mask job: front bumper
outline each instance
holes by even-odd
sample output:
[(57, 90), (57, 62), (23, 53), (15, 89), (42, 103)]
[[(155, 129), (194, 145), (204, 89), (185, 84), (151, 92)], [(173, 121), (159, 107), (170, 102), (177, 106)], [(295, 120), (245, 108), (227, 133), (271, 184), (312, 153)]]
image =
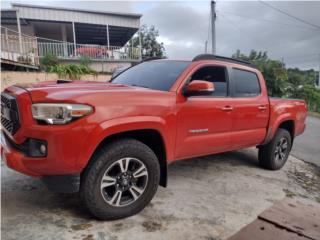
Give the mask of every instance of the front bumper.
[(33, 171), (29, 169), (28, 168), (25, 164), (26, 160), (27, 160), (24, 154), (20, 151), (13, 147), (12, 145), (3, 132), (1, 134), (1, 153), (2, 161), (4, 161), (8, 167), (15, 170), (19, 172), (30, 176), (38, 177), (42, 176), (40, 174)]
[[(2, 155), (7, 165), (11, 168), (26, 175), (39, 177), (44, 176), (77, 174), (81, 172), (85, 166), (79, 163), (79, 159), (81, 156), (82, 150), (86, 149), (85, 141), (90, 131), (82, 127), (81, 128), (81, 123), (75, 123), (64, 126), (48, 126), (32, 125), (32, 126), (19, 129), (18, 133), (24, 136), (20, 141), (15, 140), (15, 136), (11, 136), (4, 132), (1, 135)], [(46, 143), (47, 149), (47, 153), (45, 157), (30, 157), (30, 149), (26, 149), (29, 145), (24, 144), (31, 139), (39, 139)]]
[[(20, 118), (20, 127), (15, 133), (11, 134), (7, 129), (3, 127), (1, 137), (1, 155), (9, 167), (17, 171), (30, 176), (40, 177), (44, 176), (67, 175), (80, 174), (89, 159), (83, 160), (84, 156), (83, 151), (85, 152), (87, 148), (87, 138), (95, 126), (89, 116), (64, 125), (42, 125), (32, 118), (31, 108), (32, 102), (28, 92), (18, 87), (10, 87), (6, 92), (15, 97), (18, 105)], [(41, 157), (30, 157), (37, 155), (30, 147), (33, 144), (25, 144), (30, 143), (30, 139), (37, 140), (41, 140), (46, 146), (47, 151), (45, 156)]]

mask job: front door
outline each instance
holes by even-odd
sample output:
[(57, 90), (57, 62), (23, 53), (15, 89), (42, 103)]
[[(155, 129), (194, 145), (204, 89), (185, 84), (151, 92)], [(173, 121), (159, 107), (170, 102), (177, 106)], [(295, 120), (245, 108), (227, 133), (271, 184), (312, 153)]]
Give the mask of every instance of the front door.
[(190, 81), (195, 80), (206, 80), (214, 83), (215, 87), (214, 93), (210, 96), (195, 96), (187, 97), (181, 102), (177, 103), (177, 132), (175, 158), (178, 159), (187, 158), (195, 156), (205, 155), (224, 151), (229, 149), (231, 140), (230, 136), (232, 125), (232, 108), (230, 108), (232, 101), (229, 96), (227, 71), (224, 67), (218, 66), (205, 66), (197, 69), (190, 78)]

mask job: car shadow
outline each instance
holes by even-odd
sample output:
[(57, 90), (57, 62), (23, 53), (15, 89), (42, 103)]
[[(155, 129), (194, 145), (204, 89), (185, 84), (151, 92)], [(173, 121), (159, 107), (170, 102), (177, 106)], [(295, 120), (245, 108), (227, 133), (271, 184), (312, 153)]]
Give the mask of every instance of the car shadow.
[[(11, 195), (16, 194), (12, 191), (19, 191), (19, 197), (14, 201), (19, 201), (20, 198), (24, 202), (23, 208), (26, 207), (41, 212), (45, 212), (59, 216), (69, 216), (80, 221), (90, 221), (95, 219), (89, 212), (80, 200), (80, 193), (70, 194), (62, 194), (50, 192), (39, 180), (21, 175), (17, 177), (14, 174), (14, 181), (25, 183), (23, 188), (18, 187), (18, 183), (9, 189), (3, 189), (2, 194), (5, 195), (7, 190)], [(235, 151), (195, 158), (188, 159), (174, 162), (169, 167), (169, 178), (172, 177), (179, 181), (179, 178), (183, 179), (187, 176), (183, 176), (187, 170), (191, 171), (196, 169), (203, 170), (210, 168), (217, 168), (222, 171), (226, 170), (228, 166), (243, 166), (251, 168), (258, 168), (257, 152), (251, 149), (252, 150)], [(9, 206), (10, 204), (3, 201), (10, 201), (10, 199), (3, 198), (2, 207), (6, 208), (7, 203)], [(21, 209), (22, 213), (25, 210)]]
[(226, 165), (239, 166), (243, 166), (255, 168), (259, 167), (258, 156), (256, 149), (245, 149), (247, 150), (233, 151), (223, 153), (210, 155), (202, 157), (193, 158), (176, 161), (170, 164), (169, 170), (179, 171), (182, 166), (195, 168), (193, 167), (206, 168), (212, 166), (221, 166)]

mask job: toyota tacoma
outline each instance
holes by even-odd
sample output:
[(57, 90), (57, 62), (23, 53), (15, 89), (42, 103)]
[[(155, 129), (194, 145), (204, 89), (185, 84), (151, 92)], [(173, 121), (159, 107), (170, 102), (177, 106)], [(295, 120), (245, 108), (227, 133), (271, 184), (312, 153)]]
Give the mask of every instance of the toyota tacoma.
[(145, 61), (122, 72), (109, 82), (68, 81), (64, 80), (50, 81), (35, 84), (17, 85), (6, 88), (1, 95), (1, 122), (2, 126), (1, 143), (1, 154), (3, 159), (10, 168), (27, 175), (40, 178), (51, 191), (69, 193), (80, 192), (80, 196), (91, 213), (99, 219), (110, 220), (127, 217), (139, 212), (150, 202), (157, 190), (158, 185), (167, 186), (167, 166), (174, 161), (250, 147), (257, 147), (259, 151), (258, 157), (261, 167), (272, 170), (280, 169), (286, 162), (295, 137), (304, 131), (307, 108), (305, 102), (301, 100), (276, 99), (268, 97), (265, 81), (260, 71), (250, 63), (233, 59), (205, 54), (201, 54), (191, 61), (171, 60), (166, 59)]

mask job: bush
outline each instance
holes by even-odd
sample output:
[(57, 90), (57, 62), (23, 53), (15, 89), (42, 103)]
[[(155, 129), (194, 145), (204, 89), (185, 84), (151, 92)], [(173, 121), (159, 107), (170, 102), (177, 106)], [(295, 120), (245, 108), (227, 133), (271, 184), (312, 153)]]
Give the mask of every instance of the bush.
[(53, 66), (52, 65), (49, 69), (49, 72), (53, 73), (57, 73), (60, 78), (65, 78), (73, 80), (77, 80), (80, 79), (81, 76), (87, 74), (96, 74), (96, 72), (87, 66), (82, 64), (58, 64)]
[(308, 105), (308, 110), (314, 112), (320, 112), (320, 89), (317, 89), (313, 86), (306, 85), (305, 87), (304, 85), (304, 98), (306, 101)]
[(40, 60), (41, 65), (44, 66), (44, 67), (47, 72), (49, 68), (53, 66), (58, 65), (59, 62), (57, 56), (56, 56), (52, 54), (48, 53), (44, 55)]
[(89, 66), (89, 64), (93, 61), (89, 58), (91, 57), (85, 56), (81, 56), (79, 60), (80, 60), (80, 64), (84, 65), (85, 66)]

